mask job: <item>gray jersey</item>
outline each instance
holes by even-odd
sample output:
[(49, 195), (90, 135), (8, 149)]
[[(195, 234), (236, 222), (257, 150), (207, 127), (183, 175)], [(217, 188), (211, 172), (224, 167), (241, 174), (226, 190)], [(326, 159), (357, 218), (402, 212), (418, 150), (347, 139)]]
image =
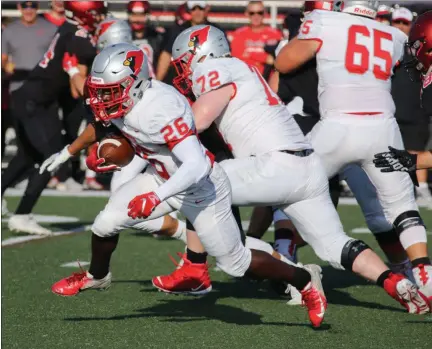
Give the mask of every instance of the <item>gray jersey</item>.
[[(36, 66), (43, 56), (49, 45), (57, 29), (57, 27), (49, 22), (42, 18), (37, 18), (36, 22), (32, 25), (26, 26), (21, 20), (17, 20), (10, 24), (3, 30), (2, 37), (2, 54), (5, 54), (9, 56), (9, 60), (14, 63), (16, 72), (21, 70), (30, 71)], [(23, 81), (12, 81), (10, 85), (10, 91), (13, 91), (17, 89), (22, 85)]]

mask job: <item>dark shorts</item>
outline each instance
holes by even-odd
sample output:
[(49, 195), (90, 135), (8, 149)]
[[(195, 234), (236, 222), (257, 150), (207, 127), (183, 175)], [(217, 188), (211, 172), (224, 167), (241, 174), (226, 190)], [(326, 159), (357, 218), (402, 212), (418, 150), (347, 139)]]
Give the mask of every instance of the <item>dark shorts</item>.
[(421, 151), (425, 150), (430, 136), (429, 129), (429, 124), (423, 123), (417, 124), (399, 124), (399, 126), (404, 144), (406, 150), (410, 150), (417, 151)]

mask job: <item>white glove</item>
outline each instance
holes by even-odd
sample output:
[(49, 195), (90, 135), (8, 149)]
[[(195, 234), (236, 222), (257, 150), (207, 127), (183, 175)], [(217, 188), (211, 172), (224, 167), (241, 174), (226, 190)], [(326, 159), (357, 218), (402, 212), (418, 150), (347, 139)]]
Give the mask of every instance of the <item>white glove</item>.
[(61, 165), (72, 157), (68, 150), (69, 145), (67, 145), (63, 150), (50, 156), (49, 158), (44, 161), (39, 170), (40, 175), (41, 174), (46, 170), (50, 172), (54, 171)]

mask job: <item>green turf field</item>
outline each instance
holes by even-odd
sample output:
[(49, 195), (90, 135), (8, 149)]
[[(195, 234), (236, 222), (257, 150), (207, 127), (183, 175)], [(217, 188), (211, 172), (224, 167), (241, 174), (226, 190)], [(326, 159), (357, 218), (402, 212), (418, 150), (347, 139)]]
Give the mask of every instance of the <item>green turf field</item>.
[[(390, 348), (432, 348), (432, 316), (415, 316), (404, 313), (403, 309), (381, 289), (349, 274), (336, 271), (324, 265), (324, 284), (329, 304), (323, 329), (317, 331), (310, 328), (305, 310), (300, 307), (290, 307), (263, 283), (258, 284), (239, 280), (234, 280), (220, 272), (212, 271), (213, 291), (207, 296), (200, 298), (167, 295), (154, 291), (150, 281), (152, 276), (170, 271), (174, 268), (167, 254), (182, 250), (182, 243), (175, 241), (160, 241), (148, 236), (126, 232), (121, 236), (119, 245), (112, 262), (113, 286), (106, 292), (90, 291), (66, 299), (50, 293), (51, 284), (75, 270), (59, 266), (76, 260), (89, 261), (89, 232), (78, 234), (35, 241), (2, 248), (2, 348), (94, 348), (188, 348), (248, 348), (280, 349), (285, 348)], [(79, 217), (78, 223), (54, 224), (55, 229), (62, 230), (89, 224), (106, 202), (104, 198), (67, 198), (43, 197), (35, 213)], [(365, 226), (359, 209), (354, 206), (342, 206), (339, 210), (347, 232)], [(310, 247), (300, 250), (300, 259), (304, 262), (318, 262)], [(422, 214), (431, 231), (432, 212), (423, 210)], [(376, 244), (370, 234), (357, 235), (375, 248)], [(3, 223), (2, 241), (13, 236)], [(10, 209), (16, 204), (16, 199), (8, 198)], [(242, 218), (247, 221), (250, 210), (245, 209)], [(271, 240), (271, 232), (265, 237)]]

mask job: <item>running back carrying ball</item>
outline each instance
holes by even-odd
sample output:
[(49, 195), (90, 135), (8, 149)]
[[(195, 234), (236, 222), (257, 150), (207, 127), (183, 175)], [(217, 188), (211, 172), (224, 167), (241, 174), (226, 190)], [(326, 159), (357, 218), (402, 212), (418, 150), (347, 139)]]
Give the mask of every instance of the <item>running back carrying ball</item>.
[(110, 135), (102, 139), (98, 146), (97, 153), (98, 158), (104, 158), (105, 160), (104, 166), (110, 165), (114, 164), (120, 167), (123, 167), (129, 164), (132, 160), (135, 154), (135, 150), (128, 140), (124, 137), (120, 135)]

